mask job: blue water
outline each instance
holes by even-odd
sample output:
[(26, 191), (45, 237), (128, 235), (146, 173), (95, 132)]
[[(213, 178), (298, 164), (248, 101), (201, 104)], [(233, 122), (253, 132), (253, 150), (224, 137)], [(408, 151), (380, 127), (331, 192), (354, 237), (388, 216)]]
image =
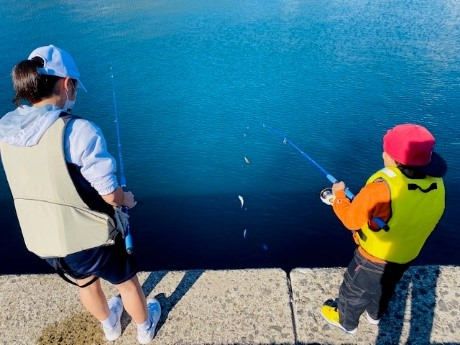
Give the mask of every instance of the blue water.
[[(10, 69), (39, 45), (54, 44), (69, 51), (78, 63), (87, 92), (79, 91), (74, 113), (94, 121), (103, 129), (112, 153), (117, 157), (111, 77), (111, 67), (114, 72), (126, 178), (140, 204), (131, 213), (135, 251), (144, 270), (208, 268), (344, 266), (354, 250), (352, 240), (330, 209), (319, 201), (319, 191), (330, 184), (323, 174), (296, 151), (261, 125), (266, 123), (280, 131), (337, 178), (345, 180), (352, 191), (358, 192), (370, 174), (381, 167), (381, 139), (386, 130), (398, 123), (413, 122), (426, 125), (437, 138), (437, 150), (448, 162), (449, 170), (445, 180), (448, 193), (445, 215), (417, 262), (423, 264), (459, 264), (460, 222), (456, 214), (460, 204), (456, 197), (460, 176), (460, 132), (458, 128), (460, 103), (460, 4), (457, 0), (383, 1), (281, 1), (203, 0), (118, 2), (95, 0), (91, 1), (48, 1), (31, 5), (28, 1), (3, 1), (2, 29), (0, 35), (0, 114), (13, 109)], [(49, 267), (25, 249), (15, 217), (10, 194), (2, 172), (0, 180), (1, 220), (4, 245), (0, 254), (1, 266), (0, 273), (49, 272)], [(238, 195), (244, 196), (245, 204), (241, 207)]]

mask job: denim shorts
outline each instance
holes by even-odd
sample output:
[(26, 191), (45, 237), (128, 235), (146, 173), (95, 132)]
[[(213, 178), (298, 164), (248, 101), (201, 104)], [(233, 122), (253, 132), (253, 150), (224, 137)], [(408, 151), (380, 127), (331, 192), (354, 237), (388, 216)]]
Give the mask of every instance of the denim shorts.
[[(98, 247), (89, 249), (68, 255), (63, 259), (71, 271), (65, 272), (75, 279), (84, 279), (93, 275), (103, 279), (115, 285), (120, 284), (132, 278), (138, 272), (137, 264), (133, 254), (126, 254), (124, 240), (120, 233), (116, 238), (114, 245)], [(52, 265), (49, 260), (48, 263)]]

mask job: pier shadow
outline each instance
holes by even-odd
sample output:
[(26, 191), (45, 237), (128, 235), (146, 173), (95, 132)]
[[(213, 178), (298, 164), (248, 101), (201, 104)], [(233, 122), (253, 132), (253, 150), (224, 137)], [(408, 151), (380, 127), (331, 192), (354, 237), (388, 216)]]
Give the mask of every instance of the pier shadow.
[[(168, 318), (169, 314), (180, 300), (181, 300), (203, 273), (206, 270), (190, 270), (185, 272), (185, 274), (173, 292), (169, 297), (166, 297), (165, 293), (160, 293), (154, 296), (159, 302), (162, 308), (161, 315), (156, 328), (156, 333), (160, 330)], [(158, 272), (151, 272), (142, 285), (142, 289), (145, 296), (149, 296), (150, 294), (163, 278), (167, 275), (168, 271), (162, 271)], [(130, 317), (127, 315), (122, 320), (122, 329), (124, 330), (131, 321)]]
[(410, 308), (410, 325), (409, 332), (406, 344), (430, 344), (430, 338), (433, 327), (434, 314), (436, 305), (436, 293), (437, 281), (440, 271), (439, 266), (412, 266), (403, 276), (397, 286), (394, 294), (387, 311), (379, 325), (379, 331), (375, 345), (400, 344), (402, 335), (406, 308)]

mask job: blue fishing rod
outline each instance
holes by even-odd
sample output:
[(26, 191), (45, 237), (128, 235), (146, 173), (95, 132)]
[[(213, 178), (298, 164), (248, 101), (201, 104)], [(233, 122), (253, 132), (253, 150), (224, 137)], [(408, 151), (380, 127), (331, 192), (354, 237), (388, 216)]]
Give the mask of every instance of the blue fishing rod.
[[(336, 178), (329, 173), (321, 166), (314, 160), (296, 145), (281, 133), (275, 129), (264, 123), (263, 122), (263, 127), (266, 128), (278, 136), (283, 139), (283, 143), (287, 143), (295, 149), (303, 156), (307, 159), (323, 173), (330, 182), (335, 183), (340, 182)], [(381, 219), (373, 216), (372, 220), (377, 224), (380, 229), (388, 230), (389, 228), (387, 224)], [(345, 192), (346, 196), (351, 200), (356, 196), (346, 187)]]
[[(125, 178), (123, 161), (122, 152), (122, 148), (120, 135), (119, 120), (117, 106), (117, 102), (116, 98), (114, 77), (112, 68), (111, 67), (112, 75), (111, 73), (113, 93), (114, 107), (115, 119), (117, 136), (118, 148), (119, 161), (120, 175), (120, 186), (124, 189), (126, 186), (126, 178)], [(129, 222), (127, 219), (126, 223), (124, 236), (126, 252), (129, 254), (131, 254), (133, 250), (133, 246), (131, 233), (130, 228)], [(121, 210), (128, 215), (128, 207), (122, 205)]]

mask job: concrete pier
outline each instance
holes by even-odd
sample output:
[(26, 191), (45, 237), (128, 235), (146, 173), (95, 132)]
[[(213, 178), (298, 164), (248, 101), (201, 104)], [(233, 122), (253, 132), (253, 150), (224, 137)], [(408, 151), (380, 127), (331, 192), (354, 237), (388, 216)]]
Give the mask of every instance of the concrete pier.
[[(157, 334), (151, 344), (218, 345), (356, 344), (460, 344), (460, 314), (459, 310), (460, 284), (460, 268), (453, 266), (414, 266), (406, 272), (396, 291), (388, 312), (377, 326), (370, 325), (362, 315), (357, 334), (349, 335), (327, 324), (322, 318), (319, 311), (324, 300), (336, 297), (345, 268), (295, 269), (288, 273), (279, 269), (258, 269), (218, 271), (208, 270), (144, 272), (139, 274), (144, 292), (148, 297), (155, 297), (160, 301), (163, 311), (157, 329)], [(56, 275), (7, 275), (0, 277), (0, 344), (48, 345), (53, 344), (106, 344), (100, 324), (84, 310), (79, 301), (77, 288), (63, 281)], [(111, 344), (117, 345), (137, 344), (136, 328), (125, 311), (122, 316), (122, 336)], [(108, 298), (116, 294), (116, 290), (108, 284), (102, 283)]]

